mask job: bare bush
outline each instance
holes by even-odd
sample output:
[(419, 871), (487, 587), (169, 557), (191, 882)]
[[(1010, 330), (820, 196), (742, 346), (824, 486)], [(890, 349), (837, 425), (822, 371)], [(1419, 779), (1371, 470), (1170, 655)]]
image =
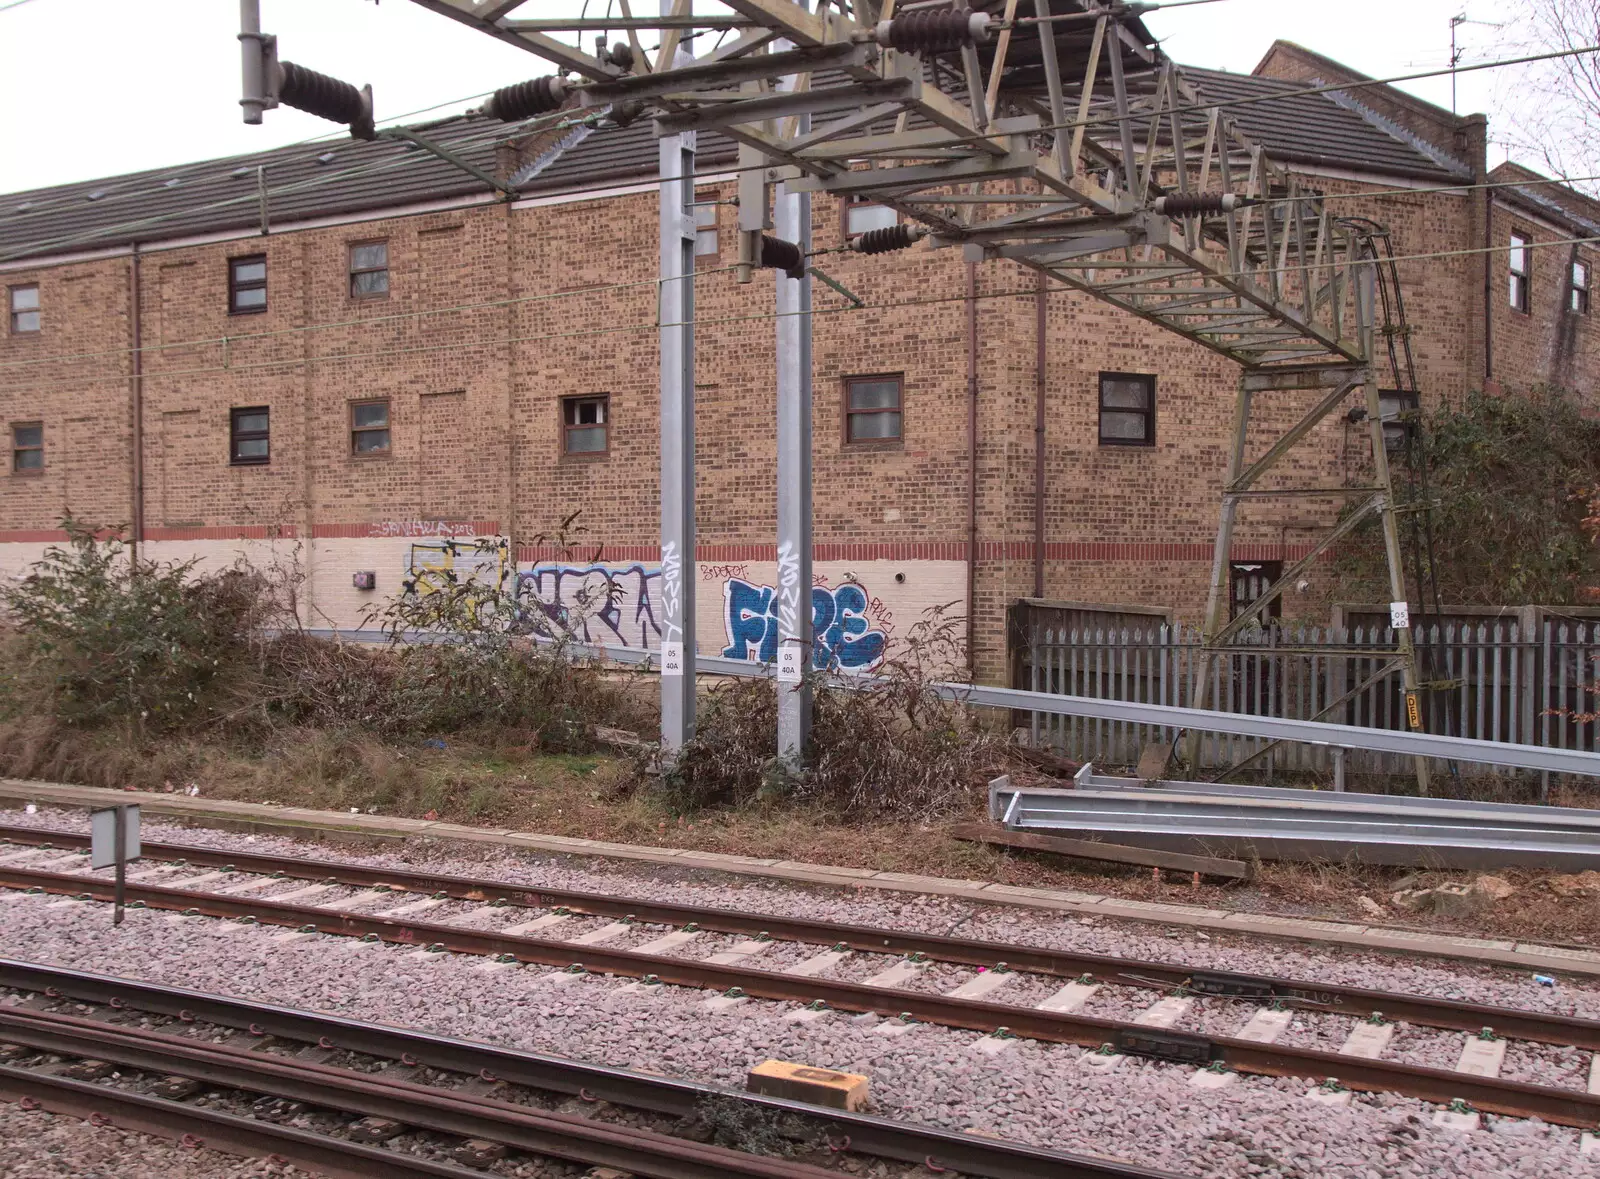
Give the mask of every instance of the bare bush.
[[(512, 736), (519, 746), (567, 751), (589, 749), (594, 724), (624, 727), (641, 719), (625, 682), (572, 658), (573, 619), (540, 609), (525, 613), (503, 560), (496, 580), (441, 576), (375, 609), (369, 619), (389, 641), (380, 648), (324, 640), (305, 633), (293, 614), (294, 577), (279, 568), (260, 572), (243, 564), (219, 573), (199, 574), (194, 562), (163, 564), (133, 559), (120, 538), (68, 519), (68, 544), (51, 548), (23, 581), (0, 592), (9, 633), (0, 674), (0, 720), (47, 719), (50, 723), (145, 733), (186, 731), (264, 746), (273, 733), (307, 726), (402, 741), (444, 732)], [(11, 764), (48, 765), (56, 759), (43, 728), (32, 723), (10, 732)], [(462, 541), (464, 548), (498, 546), (500, 541)]]
[(701, 711), (694, 735), (660, 776), (668, 800), (682, 809), (801, 802), (841, 818), (862, 819), (886, 815), (922, 820), (969, 810), (987, 782), (1011, 758), (1004, 739), (984, 727), (966, 704), (941, 697), (931, 686), (956, 674), (961, 619), (950, 616), (947, 607), (934, 609), (907, 634), (873, 677), (852, 678), (810, 673), (814, 699), (810, 759), (798, 770), (781, 762), (774, 754), (778, 689), (768, 680), (739, 680), (713, 690)]

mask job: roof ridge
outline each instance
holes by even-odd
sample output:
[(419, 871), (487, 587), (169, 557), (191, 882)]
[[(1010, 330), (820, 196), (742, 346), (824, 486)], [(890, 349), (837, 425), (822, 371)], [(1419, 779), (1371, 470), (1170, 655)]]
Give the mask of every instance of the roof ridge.
[[(1442, 168), (1454, 174), (1470, 178), (1474, 172), (1470, 166), (1445, 152), (1425, 139), (1341, 91), (1324, 89), (1319, 96), (1325, 97), (1337, 105), (1358, 114), (1379, 129), (1399, 140), (1426, 156)], [(1313, 85), (1331, 85), (1318, 79), (1313, 79)]]
[(1407, 106), (1432, 116), (1460, 121), (1466, 118), (1388, 83), (1353, 68), (1325, 54), (1285, 38), (1277, 38), (1252, 72), (1259, 71), (1280, 47), (1314, 60), (1330, 70), (1338, 72), (1346, 76), (1343, 80), (1354, 82), (1377, 83), (1400, 105)]
[[(0, 192), (0, 200), (8, 203), (13, 197), (26, 200), (39, 194), (56, 193), (107, 186), (130, 180), (167, 178), (211, 167), (264, 163), (268, 157), (279, 157), (279, 162), (289, 162), (298, 158), (315, 159), (319, 156), (351, 145), (355, 142), (334, 132), (332, 138), (324, 137), (296, 141), (278, 146), (168, 165), (29, 188)], [(418, 132), (440, 129), (453, 122), (470, 123), (474, 121), (464, 114), (447, 120), (428, 120), (392, 126)], [(306, 154), (302, 157), (288, 155), (296, 149), (303, 149)]]

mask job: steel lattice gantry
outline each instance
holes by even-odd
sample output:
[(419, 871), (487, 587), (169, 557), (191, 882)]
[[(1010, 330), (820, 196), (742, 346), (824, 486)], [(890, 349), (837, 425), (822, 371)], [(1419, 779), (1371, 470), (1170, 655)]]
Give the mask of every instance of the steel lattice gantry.
[[(673, 16), (519, 20), (515, 12), (538, 4), (464, 0), (414, 1), (551, 60), (583, 106), (644, 103), (664, 133), (713, 128), (755, 150), (796, 188), (855, 196), (892, 206), (931, 231), (934, 245), (963, 245), (975, 257), (1009, 257), (1215, 350), (1246, 366), (1360, 361), (1359, 339), (1348, 314), (1353, 242), (1314, 195), (1188, 215), (1173, 212), (1203, 194), (1295, 198), (1297, 183), (1242, 134), (1223, 108), (1207, 104), (1157, 48), (1130, 6), (1082, 0), (993, 0), (980, 10), (911, 3), (896, 17), (889, 2), (844, 0), (813, 13), (796, 0), (725, 0), (733, 15), (691, 15), (680, 0)], [(625, 32), (634, 44), (631, 70), (561, 41), (557, 33)], [(699, 45), (723, 35), (722, 47), (685, 65), (661, 69), (691, 32)], [(640, 30), (656, 30), (663, 44), (651, 55), (639, 48)], [(800, 114), (813, 115), (812, 130), (796, 132)]]
[[(1353, 391), (1365, 387), (1370, 404), (1376, 477), (1354, 515), (1379, 511), (1393, 539), (1393, 511), (1371, 357), (1371, 300), (1360, 297), (1371, 259), (1355, 234), (1243, 132), (1224, 106), (1207, 102), (1155, 45), (1138, 14), (1154, 6), (1087, 0), (932, 0), (897, 5), (891, 0), (801, 0), (722, 0), (714, 13), (696, 12), (693, 0), (662, 0), (660, 15), (641, 15), (619, 0), (620, 15), (584, 19), (523, 17), (543, 6), (518, 0), (413, 0), (550, 61), (558, 73), (522, 86), (544, 95), (542, 111), (572, 105), (653, 116), (663, 138), (712, 128), (740, 144), (740, 261), (759, 267), (773, 187), (869, 200), (896, 208), (935, 247), (961, 246), (969, 260), (1010, 259), (1224, 355), (1243, 367), (1206, 630), (1220, 648), (1227, 641), (1227, 556), (1236, 505), (1245, 493), (1263, 495), (1259, 477)], [(1252, 395), (1314, 389), (1318, 400), (1255, 461), (1244, 454)], [(627, 39), (592, 53), (578, 46), (595, 32)], [(1416, 686), (1405, 642), (1407, 688)]]

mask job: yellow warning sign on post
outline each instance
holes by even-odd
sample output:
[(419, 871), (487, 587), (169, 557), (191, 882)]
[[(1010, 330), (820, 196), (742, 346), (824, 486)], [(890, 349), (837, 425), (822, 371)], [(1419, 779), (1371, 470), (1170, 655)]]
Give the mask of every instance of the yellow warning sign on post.
[(1412, 730), (1421, 731), (1422, 726), (1420, 714), (1419, 695), (1416, 691), (1407, 691), (1406, 696), (1406, 711), (1408, 724)]

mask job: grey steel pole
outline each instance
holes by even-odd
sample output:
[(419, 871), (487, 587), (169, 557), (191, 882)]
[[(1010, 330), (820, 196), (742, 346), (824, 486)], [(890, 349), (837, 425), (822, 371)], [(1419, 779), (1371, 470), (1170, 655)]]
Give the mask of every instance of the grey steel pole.
[[(812, 504), (812, 294), (810, 273), (796, 280), (779, 270), (776, 277), (778, 608), (779, 637), (777, 675), (778, 707), (778, 756), (792, 770), (805, 762), (811, 721), (812, 687), (807, 677), (813, 648), (811, 596), (813, 539)], [(780, 184), (775, 201), (775, 230), (778, 237), (798, 244), (804, 253), (811, 249), (811, 194), (795, 193)]]
[(243, 122), (252, 125), (260, 124), (266, 99), (266, 81), (264, 67), (263, 40), (260, 28), (259, 0), (240, 0), (240, 27), (239, 40), (241, 45)]
[(661, 743), (664, 756), (669, 759), (693, 735), (695, 709), (694, 314), (694, 252), (697, 232), (694, 212), (695, 132), (660, 139), (660, 282), (659, 293), (660, 351), (661, 659)]
[[(1391, 613), (1403, 608), (1406, 614), (1405, 625), (1394, 627), (1402, 670), (1408, 720), (1413, 715), (1413, 701), (1418, 699), (1419, 683), (1406, 596), (1407, 591), (1396, 514), (1396, 507), (1382, 418), (1381, 400), (1376, 367), (1376, 261), (1368, 257), (1359, 264), (1356, 287), (1356, 305), (1359, 337), (1367, 365), (1365, 377), (1365, 403), (1373, 456), (1375, 484), (1382, 489), (1381, 519), (1390, 587)], [(1419, 755), (1414, 760), (1420, 795), (1428, 796), (1430, 788), (1430, 774), (1427, 758)], [(1421, 728), (1421, 723), (1407, 727)]]

